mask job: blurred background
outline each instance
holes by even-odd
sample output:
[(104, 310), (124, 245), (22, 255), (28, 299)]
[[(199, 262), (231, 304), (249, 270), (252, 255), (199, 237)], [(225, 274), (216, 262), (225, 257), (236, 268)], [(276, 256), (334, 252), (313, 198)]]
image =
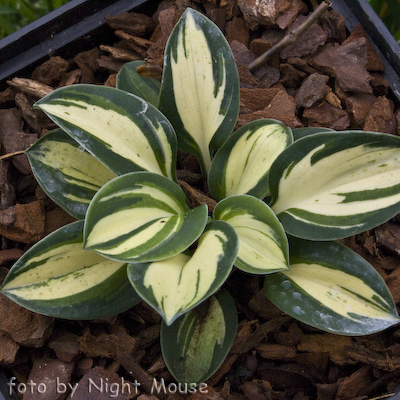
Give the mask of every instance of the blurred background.
[[(70, 0), (0, 0), (0, 39), (28, 24), (34, 21), (40, 17), (68, 2)], [(368, 0), (372, 6), (391, 32), (398, 42), (400, 40), (400, 0)]]
[(397, 41), (400, 42), (400, 0), (368, 0), (371, 5), (379, 16), (382, 19)]
[(68, 2), (70, 0), (0, 0), (0, 39), (30, 23)]

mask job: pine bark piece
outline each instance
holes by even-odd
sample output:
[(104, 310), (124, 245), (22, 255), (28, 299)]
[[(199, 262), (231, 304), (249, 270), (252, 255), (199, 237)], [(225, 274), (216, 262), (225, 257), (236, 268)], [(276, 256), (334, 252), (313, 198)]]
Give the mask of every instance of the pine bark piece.
[(144, 35), (153, 31), (154, 27), (154, 22), (152, 18), (146, 15), (132, 12), (124, 12), (114, 16), (106, 16), (106, 21), (108, 25), (112, 28), (116, 30), (122, 30), (132, 35), (139, 36)]
[(79, 67), (81, 71), (81, 76), (80, 83), (90, 84), (95, 82), (95, 77), (94, 75), (98, 68), (99, 67), (98, 60), (100, 57), (100, 52), (99, 48), (93, 48), (93, 49), (79, 53), (74, 57), (74, 60)]
[(351, 375), (343, 380), (339, 385), (336, 395), (335, 400), (342, 400), (355, 399), (362, 390), (373, 382), (373, 379), (371, 367), (367, 365), (362, 367)]
[(312, 353), (315, 352), (328, 352), (332, 361), (336, 364), (341, 365), (352, 364), (356, 363), (347, 355), (347, 349), (355, 344), (352, 338), (347, 336), (340, 336), (326, 333), (324, 334), (307, 334), (303, 336), (300, 343), (297, 347), (297, 351), (303, 351)]
[(319, 19), (321, 25), (327, 34), (328, 39), (342, 43), (346, 39), (347, 35), (346, 27), (345, 18), (334, 10), (329, 10), (323, 13)]
[(49, 336), (51, 332), (53, 323), (53, 318), (34, 313), (18, 305), (4, 295), (0, 293), (0, 315), (2, 316), (0, 319), (0, 330), (7, 332), (14, 341), (22, 346), (31, 347), (42, 347)]
[(15, 248), (16, 249), (12, 249), (0, 250), (0, 266), (6, 263), (13, 261), (15, 261), (23, 255), (23, 250)]
[(291, 29), (292, 25), (299, 15), (303, 14), (307, 12), (308, 8), (303, 1), (299, 0), (276, 0), (276, 5), (277, 13), (276, 24), (279, 28), (283, 30), (288, 28)]
[(8, 208), (5, 210), (0, 212), (0, 235), (1, 235), (11, 240), (17, 241), (28, 244), (34, 243), (41, 239), (45, 234), (45, 215), (42, 201), (35, 201), (27, 204), (17, 204)]
[(270, 104), (275, 96), (277, 95), (280, 89), (276, 88), (272, 88), (268, 89), (260, 88), (253, 89), (241, 88), (240, 91), (240, 114), (247, 114), (252, 113), (256, 111), (262, 110)]
[(61, 79), (64, 74), (68, 71), (70, 67), (70, 63), (62, 58), (58, 56), (54, 57), (50, 57), (50, 59), (40, 65), (33, 71), (32, 75), (32, 79), (41, 83), (48, 86), (57, 86)]
[(352, 127), (358, 129), (362, 128), (371, 109), (373, 105), (377, 100), (377, 97), (372, 94), (365, 94), (361, 93), (348, 97), (345, 102), (347, 110), (351, 116)]
[(244, 19), (240, 17), (235, 17), (226, 24), (225, 35), (228, 42), (230, 43), (234, 40), (243, 43), (247, 47), (249, 46), (249, 42), (250, 34), (249, 30), (246, 25), (246, 23)]
[(376, 239), (377, 245), (389, 251), (390, 252), (400, 256), (400, 226), (396, 224), (389, 221), (375, 229), (374, 232)]
[(330, 128), (336, 130), (346, 130), (350, 125), (350, 118), (347, 112), (332, 105), (325, 100), (323, 100), (321, 104), (311, 107), (303, 111), (303, 116), (308, 122), (308, 126), (325, 127)]
[(297, 346), (300, 342), (304, 334), (302, 330), (300, 328), (297, 322), (293, 321), (289, 326), (287, 330), (280, 330), (275, 337), (276, 342), (281, 345), (290, 347)]
[[(23, 131), (23, 122), (20, 112), (15, 108), (10, 109), (0, 110), (0, 142), (2, 146), (2, 152), (5, 154), (12, 153), (25, 150), (33, 144), (39, 137), (35, 134), (28, 134)], [(25, 175), (31, 172), (27, 157), (23, 154), (12, 157), (12, 162), (16, 168), (17, 168)]]
[(234, 343), (231, 350), (231, 354), (243, 354), (252, 349), (260, 345), (271, 332), (275, 332), (279, 330), (282, 325), (288, 321), (291, 318), (287, 316), (281, 316), (283, 317), (278, 317), (264, 323), (256, 327), (257, 328), (251, 334), (247, 330), (247, 334), (243, 335), (246, 330), (241, 329), (242, 337), (237, 336), (237, 340)]
[[(133, 380), (135, 380), (141, 384), (141, 388), (146, 392), (150, 393), (154, 383), (153, 379), (141, 366), (129, 353), (121, 352), (118, 355), (118, 359), (123, 367), (129, 374)], [(159, 396), (161, 399), (167, 396)]]
[(393, 134), (396, 133), (396, 121), (393, 112), (393, 108), (388, 99), (382, 96), (373, 104), (366, 119), (363, 129), (366, 131), (380, 132)]
[(311, 107), (324, 98), (327, 93), (329, 89), (327, 83), (329, 79), (329, 76), (317, 73), (313, 73), (306, 78), (302, 83), (299, 90), (295, 96), (296, 104), (298, 108), (300, 107), (309, 108)]
[(57, 86), (61, 79), (64, 74), (68, 71), (70, 67), (70, 63), (59, 56), (51, 57), (51, 58), (36, 68), (32, 74), (32, 79), (37, 81), (45, 85), (50, 86)]
[(28, 381), (31, 385), (23, 396), (24, 400), (56, 400), (60, 398), (60, 395), (68, 393), (70, 387), (71, 377), (74, 367), (74, 363), (68, 363), (57, 359), (43, 358), (39, 358), (34, 361), (33, 366), (29, 374)]
[(135, 52), (131, 50), (123, 49), (105, 45), (100, 45), (100, 49), (109, 53), (113, 58), (117, 60), (128, 61), (140, 60), (141, 56)]
[(23, 118), (32, 129), (39, 134), (40, 132), (40, 123), (39, 116), (43, 114), (38, 110), (34, 110), (32, 106), (33, 104), (24, 93), (17, 93), (15, 97), (15, 101), (17, 106), (21, 113)]
[(272, 26), (275, 24), (277, 13), (275, 1), (267, 0), (262, 1), (254, 0), (238, 0), (239, 7), (250, 30), (256, 30), (260, 25), (268, 27)]
[(366, 69), (369, 71), (385, 72), (385, 67), (383, 62), (371, 44), (366, 33), (361, 25), (358, 25), (354, 27), (353, 31), (347, 39), (342, 44), (346, 44), (354, 40), (361, 38), (365, 38), (367, 42), (367, 58)]
[(400, 357), (395, 350), (394, 355), (391, 348), (383, 348), (378, 346), (374, 341), (370, 341), (366, 340), (365, 342), (360, 344), (358, 343), (346, 349), (346, 353), (353, 363), (359, 362), (373, 366), (378, 368), (382, 370), (391, 372), (400, 369)]
[(7, 81), (8, 84), (13, 87), (36, 98), (41, 98), (49, 93), (54, 90), (51, 86), (39, 82), (32, 79), (14, 77), (11, 81)]
[(277, 360), (288, 361), (293, 360), (297, 352), (296, 349), (297, 348), (276, 344), (263, 343), (258, 346), (255, 349), (261, 357), (271, 360)]
[(11, 171), (12, 171), (11, 167), (11, 163), (9, 160), (0, 161), (0, 210), (3, 210), (11, 206), (15, 205), (16, 201), (16, 188), (14, 183), (11, 177), (12, 176)]
[(278, 90), (271, 100), (262, 110), (258, 110), (250, 114), (243, 114), (239, 115), (237, 127), (243, 126), (247, 123), (258, 119), (267, 118), (271, 118), (279, 120), (284, 124), (292, 128), (292, 129), (302, 127), (303, 125), (297, 117), (296, 114), (296, 104), (295, 99), (282, 89), (278, 89)]
[(313, 58), (314, 67), (321, 69), (324, 72), (334, 76), (337, 80), (342, 90), (346, 92), (359, 93), (372, 93), (372, 88), (370, 84), (371, 77), (366, 68), (367, 56), (367, 40), (363, 37), (341, 45), (327, 45), (318, 55)]
[(299, 14), (304, 12), (308, 9), (301, 0), (278, 0), (274, 1), (268, 0), (239, 0), (238, 3), (240, 9), (248, 25), (249, 29), (254, 30), (258, 28), (259, 26), (270, 27), (276, 24), (278, 25), (280, 29), (285, 29), (292, 24)]
[(69, 362), (74, 361), (79, 357), (80, 350), (79, 341), (79, 336), (69, 332), (67, 332), (49, 341), (48, 346), (50, 348), (56, 353), (57, 358), (65, 362)]
[(15, 359), (16, 359), (17, 353), (20, 347), (9, 335), (4, 332), (0, 331), (0, 365), (4, 365), (2, 366), (8, 365), (14, 363)]
[(261, 290), (255, 294), (248, 304), (249, 309), (256, 314), (258, 318), (263, 319), (269, 319), (280, 316), (282, 315), (282, 311), (275, 306), (269, 299), (266, 295), (264, 290)]
[(274, 400), (279, 398), (278, 394), (275, 394), (270, 383), (267, 381), (254, 380), (252, 381), (248, 381), (242, 384), (241, 388), (247, 399), (258, 400), (270, 400), (270, 399)]
[(131, 354), (137, 346), (138, 342), (136, 338), (130, 336), (126, 333), (112, 334), (103, 333), (97, 336), (91, 335), (88, 331), (79, 339), (80, 351), (88, 357), (101, 357), (117, 359), (119, 352), (124, 352)]
[(302, 71), (298, 70), (290, 64), (289, 63), (285, 63), (280, 65), (280, 69), (281, 73), (280, 82), (285, 88), (291, 88), (296, 90), (301, 84), (303, 80), (307, 75), (307, 74)]
[(147, 49), (148, 59), (153, 63), (159, 65), (163, 65), (165, 45), (176, 22), (176, 11), (175, 7), (169, 7), (159, 13), (158, 20), (158, 29), (154, 30), (158, 33), (156, 41), (153, 37), (149, 39), (155, 43)]

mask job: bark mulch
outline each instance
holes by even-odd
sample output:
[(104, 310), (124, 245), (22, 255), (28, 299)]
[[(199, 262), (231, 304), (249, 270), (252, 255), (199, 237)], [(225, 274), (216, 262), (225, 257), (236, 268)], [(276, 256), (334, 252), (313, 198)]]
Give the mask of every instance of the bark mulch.
[[(248, 65), (282, 38), (285, 32), (299, 25), (317, 5), (315, 0), (278, 0), (269, 8), (256, 8), (254, 0), (223, 0), (217, 1), (163, 0), (154, 15), (128, 13), (108, 17), (108, 22), (115, 32), (114, 46), (103, 45), (78, 54), (72, 60), (54, 56), (34, 70), (29, 80), (14, 79), (0, 95), (0, 139), (2, 155), (18, 153), (0, 160), (0, 272), (2, 279), (12, 264), (33, 244), (55, 229), (74, 220), (49, 199), (35, 182), (25, 155), (19, 154), (56, 125), (31, 106), (35, 101), (56, 87), (78, 83), (92, 83), (114, 86), (117, 72), (125, 62), (145, 58), (151, 65), (144, 67), (143, 73), (155, 76), (161, 72), (164, 47), (171, 30), (186, 7), (190, 6), (203, 12), (223, 30), (236, 58), (241, 81), (241, 103), (238, 127), (258, 118), (275, 118), (294, 128), (306, 126), (323, 126), (339, 130), (354, 129), (383, 132), (398, 135), (400, 131), (400, 112), (389, 92), (389, 85), (382, 76), (384, 65), (375, 52), (361, 26), (350, 33), (346, 32), (344, 19), (333, 10), (327, 11), (293, 44), (273, 56), (259, 69), (250, 73)], [(17, 395), (25, 400), (40, 399), (120, 399), (261, 400), (312, 399), (329, 400), (370, 399), (393, 391), (400, 382), (400, 330), (398, 326), (379, 334), (363, 337), (343, 337), (321, 332), (300, 323), (284, 314), (269, 302), (262, 290), (263, 278), (235, 271), (225, 286), (236, 299), (240, 319), (239, 330), (231, 352), (217, 373), (207, 381), (207, 393), (183, 393), (186, 388), (176, 386), (161, 357), (159, 341), (160, 317), (143, 302), (124, 313), (107, 319), (92, 321), (71, 321), (52, 318), (29, 312), (0, 294), (0, 364), (8, 382), (13, 376)], [(400, 221), (398, 216), (378, 228), (343, 241), (373, 264), (388, 284), (396, 303), (400, 304)], [(178, 175), (185, 191), (194, 205), (206, 202), (212, 208), (214, 203), (201, 189), (201, 178), (198, 164), (193, 156), (179, 152)], [(157, 392), (154, 379), (170, 390)]]

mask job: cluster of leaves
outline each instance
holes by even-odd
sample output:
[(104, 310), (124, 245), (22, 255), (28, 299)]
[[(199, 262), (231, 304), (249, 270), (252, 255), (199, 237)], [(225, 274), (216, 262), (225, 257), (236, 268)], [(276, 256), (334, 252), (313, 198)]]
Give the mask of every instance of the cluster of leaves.
[(0, 0), (0, 39), (12, 33), (63, 5), (67, 3), (70, 0)]
[[(280, 309), (303, 322), (326, 331), (348, 335), (362, 335), (379, 331), (400, 322), (395, 305), (388, 289), (376, 270), (362, 258), (335, 240), (373, 228), (400, 212), (400, 138), (391, 135), (357, 131), (337, 132), (317, 128), (291, 129), (276, 120), (258, 120), (244, 126), (233, 133), (239, 111), (239, 78), (230, 47), (217, 27), (200, 13), (188, 8), (170, 35), (166, 48), (162, 82), (138, 75), (136, 69), (140, 62), (126, 63), (117, 76), (117, 88), (88, 85), (76, 85), (57, 89), (35, 104), (62, 128), (44, 136), (26, 152), (38, 181), (52, 199), (78, 219), (41, 240), (23, 255), (11, 269), (0, 291), (29, 310), (57, 317), (75, 319), (93, 319), (122, 312), (143, 299), (162, 315), (161, 344), (164, 358), (171, 373), (179, 382), (200, 382), (212, 375), (226, 357), (235, 336), (238, 318), (233, 298), (222, 287), (234, 267), (244, 272), (265, 276), (265, 293)], [(206, 204), (192, 208), (176, 180), (177, 146), (198, 157), (210, 195), (218, 202), (210, 217)]]

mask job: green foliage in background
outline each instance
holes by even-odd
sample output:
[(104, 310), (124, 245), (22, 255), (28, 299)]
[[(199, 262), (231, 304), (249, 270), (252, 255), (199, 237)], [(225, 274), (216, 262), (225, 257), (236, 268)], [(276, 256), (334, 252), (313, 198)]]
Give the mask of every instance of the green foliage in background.
[(61, 6), (68, 2), (70, 0), (0, 0), (0, 39), (10, 34)]
[(400, 13), (400, 0), (368, 0), (371, 5), (379, 16), (383, 21), (391, 32), (397, 41), (400, 41), (400, 18), (398, 17)]

